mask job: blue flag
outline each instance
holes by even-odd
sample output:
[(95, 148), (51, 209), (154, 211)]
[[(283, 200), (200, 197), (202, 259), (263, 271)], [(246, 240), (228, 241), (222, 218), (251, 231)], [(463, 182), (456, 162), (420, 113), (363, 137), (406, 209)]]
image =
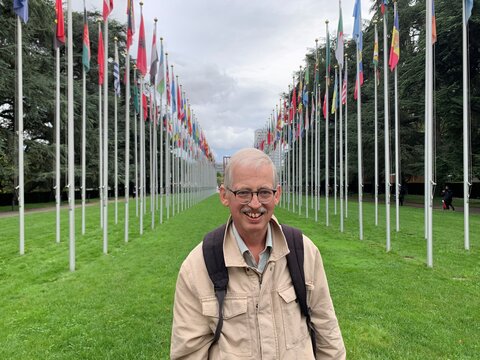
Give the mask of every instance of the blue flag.
[(28, 0), (14, 0), (13, 3), (13, 7), (15, 12), (23, 21), (25, 24), (28, 20)]
[(356, 0), (355, 3), (353, 15), (354, 19), (353, 37), (356, 42), (359, 49), (360, 50), (362, 50), (363, 44), (362, 27), (361, 6), (361, 0)]
[(473, 6), (473, 0), (465, 0), (465, 10), (466, 22), (468, 22), (472, 12)]

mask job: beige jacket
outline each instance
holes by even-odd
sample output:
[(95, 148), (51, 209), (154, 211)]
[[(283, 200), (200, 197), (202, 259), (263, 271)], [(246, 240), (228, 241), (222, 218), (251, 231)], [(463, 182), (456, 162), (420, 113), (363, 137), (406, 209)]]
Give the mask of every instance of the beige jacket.
[[(228, 225), (224, 242), (224, 255), (229, 274), (229, 281), (224, 306), (224, 321), (221, 336), (210, 352), (210, 359), (300, 359), (305, 360), (314, 359), (311, 341), (305, 319), (296, 300), (296, 296), (286, 261), (286, 256), (289, 251), (284, 235), (276, 219), (272, 218), (272, 228), (273, 248), (267, 265), (262, 276), (248, 268)], [(213, 339), (218, 319), (218, 306), (213, 287), (206, 269), (202, 252), (202, 243), (195, 247), (181, 266), (176, 287), (171, 345), (171, 359), (208, 359), (208, 350)], [(346, 355), (345, 348), (332, 303), (320, 253), (311, 240), (304, 236), (304, 264), (308, 304), (312, 311), (311, 317), (317, 332), (317, 359), (345, 359)]]

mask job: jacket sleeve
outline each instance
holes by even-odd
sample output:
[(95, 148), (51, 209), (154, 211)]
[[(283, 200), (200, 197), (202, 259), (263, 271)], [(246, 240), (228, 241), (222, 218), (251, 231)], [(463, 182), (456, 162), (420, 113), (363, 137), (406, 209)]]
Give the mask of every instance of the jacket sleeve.
[(190, 360), (199, 359), (207, 359), (209, 347), (213, 339), (213, 334), (208, 324), (207, 318), (202, 315), (202, 305), (193, 285), (192, 278), (192, 271), (186, 259), (182, 266), (177, 280), (174, 303), (173, 318), (170, 355), (171, 359), (186, 359)]
[(304, 243), (310, 243), (312, 246), (305, 246), (305, 261), (313, 261), (313, 269), (311, 268), (312, 264), (305, 264), (313, 273), (310, 278), (307, 278), (308, 273), (306, 268), (306, 283), (313, 282), (313, 286), (312, 293), (308, 299), (308, 304), (311, 309), (311, 319), (314, 325), (316, 334), (316, 356), (317, 360), (324, 359), (330, 359), (341, 360), (346, 359), (346, 352), (342, 336), (335, 313), (333, 305), (321, 256), (319, 251), (315, 245), (308, 239), (304, 239)]

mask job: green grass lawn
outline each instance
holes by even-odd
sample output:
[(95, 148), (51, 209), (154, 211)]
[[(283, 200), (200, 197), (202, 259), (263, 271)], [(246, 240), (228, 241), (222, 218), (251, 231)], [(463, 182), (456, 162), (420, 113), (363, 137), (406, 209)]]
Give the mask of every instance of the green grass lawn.
[[(0, 218), (0, 359), (168, 359), (173, 297), (177, 273), (181, 263), (188, 253), (202, 238), (204, 234), (226, 220), (228, 213), (214, 196), (166, 220), (151, 231), (149, 212), (144, 219), (145, 233), (140, 237), (138, 220), (135, 216), (135, 202), (131, 201), (130, 242), (125, 245), (123, 234), (123, 204), (120, 208), (119, 225), (113, 225), (113, 205), (109, 207), (109, 255), (102, 254), (103, 234), (99, 226), (99, 206), (87, 207), (87, 233), (80, 236), (80, 210), (76, 210), (76, 272), (70, 272), (68, 262), (68, 210), (62, 210), (62, 242), (55, 244), (55, 212), (26, 214), (25, 255), (18, 255), (18, 217)], [(344, 233), (339, 233), (339, 217), (330, 212), (331, 226), (325, 227), (323, 207), (316, 224), (310, 211), (310, 220), (277, 207), (276, 213), (280, 221), (299, 227), (318, 245), (323, 256), (332, 296), (346, 345), (349, 359), (478, 359), (480, 352), (480, 231), (480, 215), (471, 215), (471, 250), (463, 250), (463, 213), (434, 211), (434, 268), (425, 267), (426, 248), (423, 236), (423, 209), (402, 206), (400, 232), (391, 231), (392, 251), (385, 252), (385, 208), (381, 204), (379, 227), (374, 225), (374, 203), (364, 203), (364, 241), (358, 240), (357, 204), (351, 199)], [(392, 206), (392, 226), (396, 214)]]

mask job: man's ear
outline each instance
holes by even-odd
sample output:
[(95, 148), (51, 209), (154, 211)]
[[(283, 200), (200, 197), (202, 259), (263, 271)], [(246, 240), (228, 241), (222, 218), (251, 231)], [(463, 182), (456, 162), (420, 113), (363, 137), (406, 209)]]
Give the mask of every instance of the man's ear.
[(222, 184), (220, 187), (219, 191), (219, 195), (221, 203), (225, 206), (229, 206), (229, 200), (227, 196), (227, 191), (224, 185)]
[(277, 190), (275, 194), (274, 199), (275, 205), (279, 205), (278, 204), (280, 201), (281, 197), (282, 189), (280, 185), (277, 185), (277, 189), (275, 190)]

